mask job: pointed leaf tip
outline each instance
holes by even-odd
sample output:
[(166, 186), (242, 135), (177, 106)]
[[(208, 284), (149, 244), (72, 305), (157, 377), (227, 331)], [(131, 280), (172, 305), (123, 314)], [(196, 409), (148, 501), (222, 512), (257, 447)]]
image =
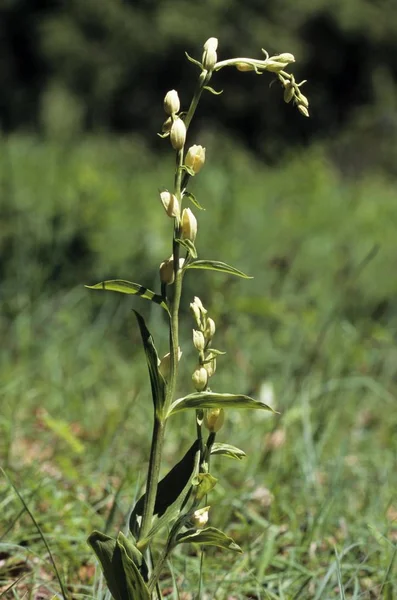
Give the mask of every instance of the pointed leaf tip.
[(136, 295), (160, 305), (168, 312), (169, 312), (168, 306), (162, 297), (149, 289), (137, 283), (124, 280), (119, 280), (108, 280), (92, 285), (84, 285), (88, 289), (113, 291), (131, 295)]
[(237, 276), (246, 279), (250, 279), (254, 278), (248, 275), (232, 266), (227, 264), (220, 261), (210, 260), (195, 260), (188, 265), (185, 269), (198, 269), (209, 270), (227, 273), (228, 274)]
[(177, 543), (194, 543), (202, 545), (212, 545), (224, 549), (231, 550), (242, 553), (241, 548), (235, 543), (233, 539), (220, 530), (213, 527), (209, 527), (201, 530), (197, 530), (191, 529), (177, 536)]
[(212, 392), (204, 391), (187, 395), (174, 401), (170, 407), (167, 417), (173, 414), (192, 408), (196, 409), (207, 408), (226, 408), (249, 409), (266, 410), (275, 413), (274, 409), (262, 402), (245, 395), (239, 394), (218, 393)]

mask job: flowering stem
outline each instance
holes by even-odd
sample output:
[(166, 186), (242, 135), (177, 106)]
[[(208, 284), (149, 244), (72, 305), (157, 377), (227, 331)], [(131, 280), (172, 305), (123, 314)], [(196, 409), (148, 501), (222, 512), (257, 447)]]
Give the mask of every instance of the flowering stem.
[(152, 438), (150, 457), (149, 461), (147, 481), (143, 514), (139, 536), (139, 540), (145, 539), (149, 532), (151, 527), (151, 523), (154, 512), (159, 475), (163, 442), (165, 429), (165, 422), (160, 420), (155, 413), (154, 420)]
[[(174, 396), (176, 386), (179, 355), (179, 311), (182, 288), (183, 273), (179, 266), (180, 246), (176, 241), (179, 236), (179, 225), (175, 219), (173, 239), (173, 255), (175, 276), (174, 289), (174, 294), (169, 306), (170, 312), (169, 330), (170, 352), (170, 373), (167, 388), (163, 414), (166, 414)], [(138, 539), (146, 546), (145, 540), (150, 530), (155, 506), (165, 431), (166, 421), (155, 413), (149, 462), (142, 522)], [(188, 128), (196, 109), (204, 87), (212, 76), (210, 72), (202, 72), (200, 79), (186, 116), (185, 121), (186, 128)], [(174, 192), (181, 205), (183, 165), (184, 153), (183, 148), (177, 153)], [(159, 570), (155, 568), (155, 576), (152, 581), (153, 585), (158, 578)]]

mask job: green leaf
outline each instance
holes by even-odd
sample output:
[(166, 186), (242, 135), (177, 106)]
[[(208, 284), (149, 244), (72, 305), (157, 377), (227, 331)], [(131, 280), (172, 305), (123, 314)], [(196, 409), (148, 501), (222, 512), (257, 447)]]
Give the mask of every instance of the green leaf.
[(137, 319), (140, 330), (148, 367), (152, 393), (152, 397), (155, 410), (159, 418), (162, 418), (162, 410), (164, 405), (166, 390), (166, 385), (164, 380), (158, 369), (159, 360), (152, 336), (146, 326), (144, 319), (138, 312), (134, 310), (135, 315)]
[(188, 165), (183, 165), (179, 168), (183, 171), (184, 171), (191, 176), (194, 177), (196, 173), (195, 172), (192, 168), (187, 166)]
[(183, 195), (183, 198), (186, 198), (192, 202), (194, 206), (200, 210), (205, 210), (205, 208), (199, 203), (194, 194), (191, 193), (186, 191)]
[(143, 578), (138, 568), (129, 553), (129, 546), (131, 545), (124, 535), (121, 539), (122, 534), (119, 534), (117, 544), (120, 550), (121, 554), (122, 565), (124, 570), (125, 577), (128, 596), (128, 600), (150, 600), (151, 596)]
[(206, 358), (203, 362), (203, 364), (211, 362), (216, 356), (221, 356), (226, 354), (226, 352), (222, 351), (212, 348), (208, 348), (208, 352), (209, 352), (207, 359)]
[(213, 88), (210, 86), (204, 86), (203, 90), (204, 89), (215, 95), (221, 95), (223, 92), (223, 90), (219, 91), (217, 91)]
[(107, 280), (90, 286), (86, 285), (85, 287), (91, 289), (97, 289), (114, 291), (126, 294), (137, 295), (145, 299), (147, 299), (163, 307), (168, 313), (169, 310), (165, 301), (162, 297), (142, 285), (124, 280)]
[(228, 536), (223, 532), (213, 527), (209, 527), (201, 530), (192, 529), (178, 535), (176, 539), (176, 543), (194, 543), (202, 545), (211, 545), (241, 553), (242, 551), (240, 547), (234, 542), (232, 538)]
[(232, 445), (215, 442), (211, 447), (211, 455), (222, 455), (239, 460), (242, 460), (246, 455), (244, 451)]
[(190, 256), (194, 259), (198, 258), (197, 257), (197, 251), (194, 244), (191, 240), (185, 239), (176, 239), (175, 241), (185, 248), (190, 254)]
[(136, 545), (136, 540), (132, 535), (133, 541), (126, 537), (123, 532), (119, 532), (117, 539), (118, 545), (123, 547), (128, 557), (132, 560), (135, 565), (139, 570), (140, 575), (143, 577), (144, 581), (148, 581), (148, 569), (146, 563), (142, 554), (139, 550)]
[(116, 540), (98, 531), (94, 531), (88, 539), (88, 543), (94, 551), (101, 565), (106, 582), (110, 592), (115, 600), (150, 600), (150, 596), (144, 581), (140, 573), (131, 556), (131, 550), (127, 548), (131, 545), (125, 543), (126, 538), (119, 535), (118, 539)]
[(196, 409), (205, 408), (222, 408), (226, 409), (231, 408), (257, 409), (275, 412), (272, 408), (264, 403), (245, 395), (222, 393), (204, 391), (202, 392), (197, 392), (176, 400), (171, 405), (167, 417), (173, 414), (192, 408)]
[(220, 261), (206, 260), (196, 260), (188, 265), (185, 269), (200, 269), (216, 271), (222, 272), (241, 277), (247, 279), (253, 279), (249, 276), (235, 268), (227, 264)]
[[(191, 488), (193, 479), (197, 473), (200, 455), (200, 443), (197, 439), (183, 457), (167, 474), (158, 484), (154, 513), (160, 517), (149, 534), (147, 539), (152, 536), (165, 524), (177, 516)], [(133, 534), (137, 533), (137, 517), (142, 516), (145, 499), (145, 493), (137, 502), (130, 517), (130, 529)], [(141, 540), (143, 544), (147, 540)]]

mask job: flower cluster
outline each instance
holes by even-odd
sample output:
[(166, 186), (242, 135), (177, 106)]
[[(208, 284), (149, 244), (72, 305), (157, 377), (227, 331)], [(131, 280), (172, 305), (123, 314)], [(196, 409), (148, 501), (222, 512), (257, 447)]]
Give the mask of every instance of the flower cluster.
[[(189, 177), (198, 174), (205, 162), (205, 149), (200, 145), (192, 145), (184, 155), (184, 147), (186, 139), (186, 127), (184, 121), (178, 114), (180, 110), (180, 100), (176, 90), (169, 90), (164, 99), (164, 111), (168, 116), (163, 125), (163, 137), (169, 136), (173, 148), (177, 151), (180, 164), (178, 169), (184, 172), (183, 185), (175, 194), (167, 190), (160, 191), (160, 199), (167, 216), (175, 220), (175, 240), (184, 240), (194, 246), (197, 233), (197, 219), (190, 208), (181, 208), (182, 203)], [(176, 265), (173, 256), (162, 262), (160, 266), (160, 279), (163, 286), (172, 285), (175, 281), (175, 275), (178, 270), (182, 269), (185, 259), (179, 259)], [(209, 45), (206, 51), (210, 51), (212, 47)]]
[[(193, 373), (192, 378), (192, 382), (196, 392), (209, 391), (208, 384), (210, 379), (214, 374), (216, 370), (216, 356), (222, 353), (210, 347), (216, 330), (215, 321), (207, 315), (207, 311), (198, 297), (195, 297), (193, 302), (190, 307), (197, 329), (193, 329), (193, 344), (198, 353), (198, 364)], [(211, 408), (205, 410), (204, 417), (204, 424), (210, 432), (216, 432), (222, 427), (224, 420), (224, 413), (223, 409), (215, 408)]]

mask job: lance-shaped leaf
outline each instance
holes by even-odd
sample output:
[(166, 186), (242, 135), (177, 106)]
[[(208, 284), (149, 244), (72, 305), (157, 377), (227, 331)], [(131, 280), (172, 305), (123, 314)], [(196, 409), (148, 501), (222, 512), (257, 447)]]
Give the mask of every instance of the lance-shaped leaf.
[(223, 532), (213, 527), (209, 527), (201, 530), (192, 529), (178, 535), (176, 539), (176, 543), (194, 543), (202, 545), (211, 545), (241, 553), (242, 551), (240, 547), (234, 542), (232, 538), (228, 536)]
[(227, 456), (234, 459), (241, 460), (246, 456), (244, 451), (232, 445), (228, 444), (221, 443), (215, 442), (211, 447), (211, 455), (222, 455)]
[(107, 280), (90, 286), (86, 285), (85, 287), (92, 289), (96, 289), (114, 291), (126, 294), (137, 295), (145, 299), (147, 299), (163, 307), (168, 313), (169, 311), (167, 305), (162, 296), (155, 293), (142, 285), (124, 280)]
[(197, 258), (197, 251), (194, 244), (191, 240), (187, 239), (176, 239), (175, 241), (185, 248), (190, 254), (190, 255), (193, 259)]
[(195, 455), (193, 468), (190, 476), (185, 485), (176, 499), (167, 509), (163, 515), (159, 518), (150, 531), (147, 538), (148, 540), (158, 533), (157, 532), (172, 521), (176, 519), (189, 498), (193, 483), (198, 473), (200, 460), (200, 448), (198, 447)]
[(227, 409), (231, 408), (246, 409), (254, 409), (265, 410), (275, 412), (271, 407), (262, 402), (256, 400), (248, 396), (239, 394), (218, 393), (206, 391), (191, 394), (182, 398), (175, 400), (171, 405), (167, 416), (189, 409), (214, 408), (222, 408)]
[(159, 371), (158, 366), (159, 360), (152, 336), (146, 326), (144, 319), (138, 312), (134, 310), (135, 315), (137, 319), (140, 330), (146, 357), (150, 379), (154, 407), (157, 415), (162, 419), (162, 409), (164, 405), (166, 389), (165, 381)]
[[(176, 516), (181, 508), (190, 489), (198, 467), (200, 452), (200, 443), (197, 439), (183, 457), (167, 474), (159, 483), (157, 490), (154, 511), (160, 518), (155, 525), (156, 531), (170, 520)], [(130, 517), (130, 529), (133, 535), (137, 534), (137, 518), (143, 514), (145, 499), (145, 493), (137, 502)], [(152, 530), (149, 534), (150, 538), (154, 534)]]
[(195, 260), (187, 265), (185, 268), (188, 269), (197, 269), (210, 270), (215, 271), (222, 272), (233, 275), (243, 278), (248, 279), (253, 279), (241, 271), (227, 264), (220, 261), (210, 260)]
[(188, 199), (194, 204), (194, 206), (200, 210), (205, 210), (205, 209), (198, 201), (194, 194), (190, 193), (192, 192), (185, 191), (183, 194), (183, 199), (187, 198)]
[(126, 539), (124, 536), (124, 540), (120, 540), (120, 534), (116, 544), (120, 547), (122, 563), (124, 570), (128, 595), (128, 600), (150, 600), (151, 596), (143, 578), (142, 577), (134, 561), (131, 557), (128, 551), (128, 545), (125, 544)]
[(88, 542), (93, 549), (101, 565), (108, 588), (115, 600), (150, 600), (150, 596), (142, 575), (140, 574), (139, 567), (135, 564), (134, 559), (142, 556), (136, 547), (132, 552), (130, 542), (123, 536), (119, 535), (117, 540), (95, 530), (88, 538)]

